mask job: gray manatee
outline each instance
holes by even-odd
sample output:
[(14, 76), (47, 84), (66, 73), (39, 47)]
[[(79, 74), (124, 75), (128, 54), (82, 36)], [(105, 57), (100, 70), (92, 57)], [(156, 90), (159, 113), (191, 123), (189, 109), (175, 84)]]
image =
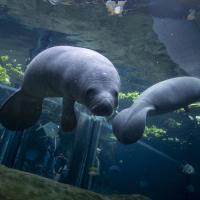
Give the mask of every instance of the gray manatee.
[(145, 128), (147, 116), (157, 115), (169, 112), (176, 110), (180, 108), (184, 108), (186, 109), (188, 105), (199, 100), (200, 98), (200, 79), (192, 77), (181, 77), (173, 78), (160, 82), (146, 89), (139, 97), (134, 103), (133, 105), (128, 108), (123, 110), (116, 115), (112, 122), (113, 132), (119, 141), (124, 144), (130, 144), (135, 142), (142, 137)]
[(33, 125), (38, 119), (42, 111), (42, 105), (44, 97), (63, 97), (63, 104), (61, 126), (64, 131), (70, 131), (76, 127), (77, 122), (74, 110), (74, 105), (75, 101), (85, 105), (94, 115), (106, 116), (111, 115), (113, 111), (118, 105), (118, 94), (120, 86), (120, 79), (117, 71), (111, 62), (104, 56), (90, 49), (68, 46), (56, 46), (43, 51), (34, 58), (27, 67), (21, 88), (15, 93), (4, 103), (0, 109), (0, 123), (6, 128), (12, 130), (23, 130)]

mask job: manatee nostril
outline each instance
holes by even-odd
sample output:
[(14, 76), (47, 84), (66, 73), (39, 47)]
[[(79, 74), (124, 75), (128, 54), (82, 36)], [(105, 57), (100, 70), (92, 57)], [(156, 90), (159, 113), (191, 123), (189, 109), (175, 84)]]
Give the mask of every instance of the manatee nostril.
[(100, 106), (102, 110), (102, 114), (105, 115), (111, 115), (113, 111), (113, 108), (110, 102), (108, 101), (105, 102), (101, 105), (103, 106)]
[(113, 108), (112, 101), (108, 99), (104, 99), (106, 100), (101, 101), (99, 104), (95, 105), (93, 109), (92, 110), (93, 113), (97, 115), (106, 116), (108, 116), (112, 114), (113, 110)]

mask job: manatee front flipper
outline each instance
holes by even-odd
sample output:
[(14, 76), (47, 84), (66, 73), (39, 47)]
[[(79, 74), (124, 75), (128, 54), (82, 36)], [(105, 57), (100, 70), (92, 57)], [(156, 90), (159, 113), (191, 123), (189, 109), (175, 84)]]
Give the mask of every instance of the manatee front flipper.
[(42, 109), (42, 98), (35, 98), (26, 94), (21, 90), (18, 90), (18, 91), (8, 98), (8, 100), (4, 103), (0, 109), (0, 123), (6, 128), (12, 130), (23, 130), (30, 127), (37, 121), (40, 116)]
[(64, 97), (63, 100), (62, 116), (61, 123), (61, 127), (64, 132), (68, 132), (73, 130), (76, 127), (77, 123), (77, 122), (74, 110), (74, 100), (70, 98), (66, 97)]

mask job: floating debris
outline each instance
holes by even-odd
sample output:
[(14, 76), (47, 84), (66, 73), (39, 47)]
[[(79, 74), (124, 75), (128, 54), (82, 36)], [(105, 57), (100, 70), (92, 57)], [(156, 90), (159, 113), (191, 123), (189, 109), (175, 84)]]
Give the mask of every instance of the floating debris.
[(97, 154), (100, 154), (102, 150), (101, 148), (97, 147), (96, 152), (97, 150)]
[(124, 7), (125, 3), (126, 5), (127, 0), (122, 1), (118, 1), (117, 3), (113, 0), (108, 0), (105, 4), (108, 12), (110, 16), (111, 14), (111, 16), (114, 15), (118, 15), (122, 16), (123, 11)]
[(71, 5), (72, 3), (72, 1), (70, 0), (45, 0), (43, 1), (48, 2), (53, 5)]
[(193, 166), (187, 163), (187, 164), (184, 165), (182, 169), (182, 171), (185, 175), (186, 174), (190, 175), (195, 173), (195, 170)]
[(181, 122), (177, 122), (176, 120), (172, 118), (168, 118), (165, 122), (166, 125), (171, 128), (180, 128), (182, 124)]
[(119, 163), (122, 164), (123, 162), (123, 160), (119, 160)]
[(190, 21), (197, 19), (196, 18), (196, 10), (194, 9), (189, 9), (189, 14), (187, 16), (187, 20)]

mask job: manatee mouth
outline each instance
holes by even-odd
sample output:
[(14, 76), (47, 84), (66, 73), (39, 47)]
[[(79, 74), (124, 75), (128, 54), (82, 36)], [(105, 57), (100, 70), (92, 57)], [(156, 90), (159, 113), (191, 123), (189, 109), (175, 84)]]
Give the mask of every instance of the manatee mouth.
[(90, 108), (91, 112), (96, 115), (101, 116), (110, 116), (113, 112), (113, 108), (114, 110), (112, 102), (110, 99), (103, 99), (103, 100), (97, 103)]

